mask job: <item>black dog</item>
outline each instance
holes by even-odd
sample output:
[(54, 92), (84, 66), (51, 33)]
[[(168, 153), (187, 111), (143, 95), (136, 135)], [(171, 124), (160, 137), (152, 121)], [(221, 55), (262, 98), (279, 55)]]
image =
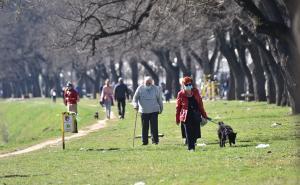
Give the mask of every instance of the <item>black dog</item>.
[(94, 117), (95, 119), (99, 119), (99, 115), (98, 112), (95, 112)]
[(226, 139), (230, 140), (229, 141), (230, 147), (233, 144), (235, 144), (236, 137), (237, 133), (234, 132), (232, 128), (232, 127), (228, 126), (230, 125), (226, 125), (222, 122), (217, 123), (219, 124), (218, 134), (220, 145), (220, 147), (225, 147)]

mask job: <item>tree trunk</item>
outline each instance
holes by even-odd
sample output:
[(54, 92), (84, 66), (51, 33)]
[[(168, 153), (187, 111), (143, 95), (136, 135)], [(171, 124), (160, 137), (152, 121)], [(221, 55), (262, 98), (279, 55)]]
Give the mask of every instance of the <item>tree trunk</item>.
[(118, 64), (119, 64), (118, 71), (119, 77), (122, 77), (123, 75), (122, 71), (123, 69), (123, 62), (121, 59)]
[(174, 95), (178, 95), (176, 94), (180, 91), (181, 87), (179, 80), (180, 80), (180, 71), (179, 67), (176, 67), (172, 70), (174, 71), (173, 76), (173, 80), (174, 78), (172, 86), (174, 90), (173, 93)]
[[(242, 70), (245, 75), (247, 83), (246, 92), (247, 93), (253, 94), (254, 90), (252, 89), (254, 88), (253, 85), (252, 76), (250, 71), (247, 65), (247, 63), (245, 53), (245, 49), (246, 49), (242, 44), (241, 42), (240, 45), (238, 47), (238, 51), (239, 55), (240, 63)], [(254, 97), (249, 97), (249, 100), (253, 100)]]
[(51, 95), (50, 96), (51, 86), (51, 82), (50, 78), (48, 74), (44, 74), (43, 76), (42, 74), (43, 83), (44, 81), (44, 86), (43, 93), (45, 97), (50, 97)]
[(265, 86), (266, 98), (268, 103), (275, 103), (276, 100), (275, 95), (275, 88), (271, 73), (266, 63), (261, 50), (263, 49), (259, 48), (258, 47), (259, 54), (261, 58), (260, 61), (264, 71), (265, 81), (266, 79)]
[[(177, 64), (182, 72), (183, 72), (183, 76), (191, 76), (191, 70), (187, 68), (189, 67), (185, 66), (184, 62), (182, 58), (181, 52), (179, 48), (175, 48), (174, 52), (177, 59)], [(186, 54), (186, 58), (187, 60), (187, 56)]]
[(21, 93), (23, 97), (26, 95), (28, 95), (26, 85), (26, 80), (24, 79), (20, 80), (19, 81), (19, 86)]
[(18, 82), (14, 81), (11, 83), (13, 94), (14, 94), (14, 98), (21, 98), (21, 93), (20, 88)]
[(112, 77), (112, 82), (117, 83), (118, 83), (118, 77), (117, 72), (115, 66), (115, 64), (112, 58), (110, 60), (110, 69)]
[[(299, 38), (300, 7), (300, 2), (293, 0), (288, 0), (281, 2), (286, 5), (289, 16), (289, 21), (292, 25), (287, 26), (281, 16), (282, 12), (280, 10), (277, 6), (278, 2), (273, 1), (269, 0), (264, 1), (260, 1), (262, 5), (261, 7), (265, 9), (264, 14), (256, 8), (256, 5), (252, 1), (242, 0), (236, 0), (239, 5), (248, 10), (250, 17), (256, 17), (259, 19), (257, 27), (257, 31), (268, 35), (273, 38), (277, 38), (281, 43), (287, 43), (281, 46), (285, 51), (283, 52), (285, 59), (281, 60), (281, 68), (284, 73), (283, 78), (287, 84), (287, 88), (289, 96), (289, 102), (292, 108), (292, 113), (300, 113), (300, 99), (299, 95), (300, 91), (299, 83), (300, 75), (299, 77), (300, 68), (299, 59), (300, 55), (299, 48), (299, 43), (295, 45), (296, 38)], [(292, 34), (293, 30), (295, 32)], [(289, 47), (285, 47), (285, 45)]]
[(289, 100), (291, 102), (289, 102), (292, 108), (292, 112), (295, 114), (299, 114), (300, 112), (300, 95), (299, 97), (300, 91), (300, 39), (300, 2), (298, 1), (294, 1), (290, 0), (286, 3), (288, 8), (288, 9), (292, 18), (293, 35), (295, 39), (296, 44), (297, 45), (293, 47), (292, 43), (289, 43), (292, 50), (291, 53), (292, 57), (291, 57), (290, 61), (287, 62), (286, 71), (285, 71), (287, 78), (293, 82), (287, 84), (287, 88), (291, 97)]
[(104, 80), (109, 79), (109, 76), (107, 72), (106, 66), (104, 64), (100, 64), (100, 68), (99, 66), (100, 70), (101, 78)]
[(142, 60), (140, 63), (147, 71), (153, 79), (155, 84), (155, 85), (159, 85), (159, 78), (158, 73), (153, 70), (152, 68), (146, 61)]
[(165, 48), (161, 48), (157, 49), (152, 49), (152, 52), (157, 56), (158, 60), (161, 65), (165, 70), (167, 75), (166, 84), (166, 88), (170, 91), (168, 92), (172, 92), (173, 95), (178, 95), (176, 94), (180, 91), (179, 74), (180, 71), (178, 65), (173, 65), (172, 61), (170, 59), (170, 50), (169, 50)]
[[(59, 73), (60, 72), (56, 73), (55, 73), (52, 80), (53, 80), (53, 85), (52, 87), (56, 89), (57, 95), (57, 97), (62, 97), (63, 95), (62, 90), (62, 86), (64, 86), (63, 82), (61, 82), (61, 79)], [(81, 84), (78, 83), (78, 86), (81, 87), (83, 87), (79, 85)], [(58, 71), (60, 71), (59, 69)]]
[(231, 73), (232, 71), (232, 76), (234, 81), (235, 97), (236, 100), (241, 100), (242, 98), (241, 94), (244, 92), (244, 74), (240, 72), (242, 71), (241, 67), (237, 61), (237, 58), (234, 51), (234, 48), (229, 45), (230, 44), (226, 42), (224, 32), (222, 32), (219, 34), (220, 44), (220, 48), (221, 52), (223, 55), (227, 60)]
[(280, 105), (282, 106), (286, 106), (288, 103), (288, 97), (289, 99), (288, 94), (287, 86), (285, 83), (283, 94)]
[(230, 75), (229, 82), (228, 86), (229, 84), (227, 95), (227, 100), (234, 100), (235, 98), (235, 84), (233, 74), (230, 70)]
[(6, 81), (5, 79), (2, 83), (3, 94), (2, 97), (5, 98), (10, 98), (12, 96), (12, 92), (10, 84), (8, 80)]
[(266, 81), (264, 76), (264, 72), (260, 61), (261, 59), (260, 55), (259, 57), (259, 52), (257, 48), (254, 44), (249, 44), (248, 47), (250, 53), (252, 58), (253, 64), (252, 78), (253, 82), (254, 96), (255, 101), (266, 101), (266, 97), (265, 86)]
[(39, 83), (39, 74), (37, 73), (33, 73), (31, 79), (32, 77), (32, 93), (33, 97), (41, 97), (41, 91)]
[(169, 68), (169, 72), (170, 70), (173, 77), (172, 78), (173, 83), (172, 81), (172, 86), (173, 94), (176, 95), (180, 91), (181, 87), (179, 80), (180, 80), (180, 69), (178, 65), (178, 64), (173, 65), (173, 64), (170, 58), (170, 52), (169, 50), (165, 50), (163, 54), (164, 54), (164, 56), (166, 63), (167, 68)]
[(282, 95), (284, 86), (283, 78), (282, 78), (279, 66), (276, 63), (273, 57), (270, 52), (263, 49), (262, 55), (267, 64), (267, 68), (268, 67), (270, 72), (272, 76), (275, 87), (276, 94), (275, 101), (276, 105), (280, 106), (281, 102)]
[[(171, 74), (171, 73), (166, 72), (166, 88), (172, 95), (172, 82), (173, 80), (172, 81), (173, 77)], [(176, 95), (178, 94), (173, 94)]]
[[(246, 56), (245, 57), (246, 53), (245, 52), (246, 48), (245, 46), (248, 42), (248, 38), (244, 35), (242, 35), (240, 30), (238, 24), (233, 24), (233, 27), (232, 32), (230, 36), (231, 36), (233, 46), (237, 49), (238, 55), (238, 60), (242, 70), (245, 76), (245, 80), (247, 81), (245, 89), (245, 93), (248, 93), (253, 94), (253, 83), (251, 73), (247, 65)], [(253, 97), (248, 97), (247, 100), (253, 100)]]
[(206, 75), (210, 75), (212, 78), (212, 74), (213, 70), (212, 72), (209, 62), (208, 49), (207, 43), (207, 39), (203, 39), (205, 40), (202, 40), (200, 45), (201, 49), (201, 53), (200, 56), (203, 62), (203, 66), (202, 64), (203, 69), (203, 73)]
[(96, 70), (95, 71), (95, 80), (94, 84), (93, 97), (95, 100), (97, 97), (97, 93), (99, 93), (100, 85), (101, 76), (101, 72), (99, 68)]
[(138, 74), (139, 76), (138, 70), (138, 66), (137, 59), (135, 58), (131, 58), (129, 62), (129, 63), (131, 70), (131, 76), (133, 88), (134, 93), (135, 92), (138, 86)]

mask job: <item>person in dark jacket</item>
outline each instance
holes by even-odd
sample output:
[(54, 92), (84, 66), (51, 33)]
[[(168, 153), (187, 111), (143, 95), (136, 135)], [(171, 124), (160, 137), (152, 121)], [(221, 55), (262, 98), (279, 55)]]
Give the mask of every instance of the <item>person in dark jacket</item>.
[(119, 118), (122, 119), (124, 119), (125, 114), (126, 98), (126, 96), (128, 100), (129, 98), (129, 91), (126, 84), (125, 85), (122, 78), (119, 78), (118, 81), (118, 85), (117, 83), (114, 89), (114, 98), (116, 102), (117, 100), (118, 108)]
[(198, 89), (193, 85), (193, 81), (192, 78), (188, 77), (184, 77), (182, 81), (182, 83), (183, 89), (178, 93), (176, 103), (176, 124), (179, 125), (180, 123), (183, 124), (188, 147), (188, 150), (193, 151), (195, 150), (195, 144), (197, 140), (197, 138), (201, 138), (200, 121), (196, 120), (195, 115), (200, 115), (196, 113), (198, 112), (201, 114), (203, 123), (208, 118), (206, 113), (204, 109), (203, 103)]

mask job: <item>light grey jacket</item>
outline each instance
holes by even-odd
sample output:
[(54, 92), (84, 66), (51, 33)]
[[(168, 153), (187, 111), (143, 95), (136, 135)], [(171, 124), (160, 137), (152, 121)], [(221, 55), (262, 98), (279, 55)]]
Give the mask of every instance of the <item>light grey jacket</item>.
[(146, 89), (146, 85), (140, 85), (135, 92), (132, 103), (133, 103), (134, 108), (139, 108), (139, 112), (144, 113), (150, 113), (157, 112), (161, 113), (163, 110), (162, 92), (160, 88), (160, 87), (153, 85), (152, 84), (150, 89)]

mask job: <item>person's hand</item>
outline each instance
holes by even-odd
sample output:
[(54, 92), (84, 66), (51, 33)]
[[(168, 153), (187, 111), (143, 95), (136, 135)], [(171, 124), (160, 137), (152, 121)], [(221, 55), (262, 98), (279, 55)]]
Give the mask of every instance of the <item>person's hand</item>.
[(136, 110), (138, 110), (138, 106), (137, 106), (133, 108)]
[(206, 125), (207, 123), (207, 119), (203, 117), (201, 122), (200, 123), (201, 128), (202, 127)]
[(180, 125), (180, 122), (176, 122), (177, 125)]

